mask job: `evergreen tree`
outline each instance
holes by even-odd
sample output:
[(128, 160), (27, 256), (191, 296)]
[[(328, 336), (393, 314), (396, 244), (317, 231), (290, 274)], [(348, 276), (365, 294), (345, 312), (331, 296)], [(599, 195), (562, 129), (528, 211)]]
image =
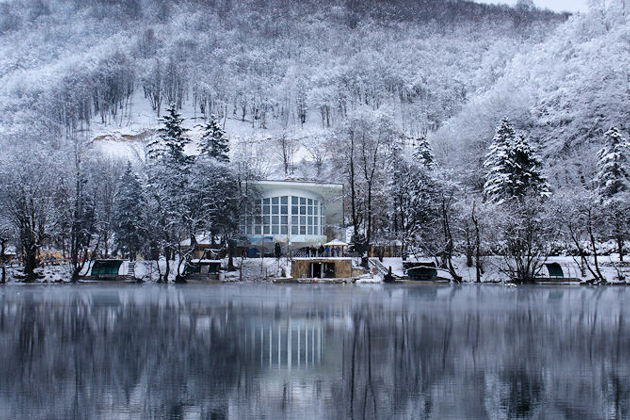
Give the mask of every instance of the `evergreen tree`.
[(175, 106), (171, 105), (166, 114), (160, 121), (164, 126), (159, 131), (159, 136), (162, 154), (158, 160), (161, 168), (157, 171), (159, 175), (159, 186), (163, 195), (163, 204), (172, 217), (184, 216), (186, 211), (186, 197), (191, 166), (193, 162), (193, 158), (185, 153), (185, 147), (190, 143), (190, 139), (186, 136), (188, 130), (183, 127), (183, 119), (177, 111)]
[(414, 149), (413, 155), (417, 162), (425, 167), (430, 170), (435, 168), (435, 160), (430, 143), (424, 135), (416, 140), (415, 151)]
[(403, 252), (407, 253), (407, 247), (418, 242), (418, 235), (423, 231), (429, 232), (433, 223), (438, 217), (438, 209), (436, 203), (436, 199), (438, 192), (438, 186), (436, 181), (425, 167), (415, 162), (409, 162), (402, 158), (393, 171), (389, 187), (389, 194), (391, 198), (390, 225), (392, 234), (402, 242)]
[(438, 209), (436, 203), (436, 197), (438, 193), (438, 185), (432, 170), (435, 166), (429, 143), (422, 137), (415, 148), (413, 158), (404, 156), (404, 145), (399, 142), (392, 143), (389, 159), (391, 176), (388, 187), (388, 194), (390, 198), (389, 215), (389, 227), (391, 236), (401, 241), (404, 256), (408, 253), (410, 247), (422, 247), (420, 237), (432, 230), (431, 226), (438, 217)]
[(123, 254), (133, 260), (142, 246), (143, 242), (143, 216), (146, 206), (143, 189), (139, 179), (133, 171), (130, 162), (120, 179), (115, 199), (113, 222), (116, 243), (118, 248)]
[(484, 168), (486, 168), (486, 181), (484, 185), (484, 193), (487, 198), (493, 201), (502, 201), (509, 197), (510, 184), (510, 178), (511, 166), (509, 162), (510, 147), (513, 142), (515, 137), (515, 133), (508, 119), (503, 119), (494, 136), (484, 163)]
[(225, 136), (225, 132), (218, 123), (214, 115), (212, 115), (209, 122), (205, 125), (200, 144), (200, 154), (212, 157), (220, 161), (225, 162), (229, 162), (229, 141)]
[(613, 127), (606, 134), (605, 144), (598, 153), (598, 171), (595, 178), (596, 189), (603, 203), (603, 214), (606, 221), (605, 226), (608, 237), (616, 242), (620, 261), (623, 261), (625, 251), (624, 244), (630, 237), (630, 143), (622, 136), (617, 128)]
[(490, 151), (484, 164), (487, 170), (484, 191), (486, 197), (495, 202), (502, 202), (515, 199), (520, 200), (527, 196), (538, 196), (545, 197), (550, 194), (547, 182), (541, 172), (542, 164), (535, 154), (528, 141), (524, 135), (515, 136), (515, 133), (508, 120), (503, 119), (490, 147)]
[(175, 106), (171, 105), (167, 110), (167, 114), (160, 119), (160, 121), (164, 126), (159, 131), (159, 137), (164, 148), (173, 162), (177, 164), (185, 165), (189, 163), (190, 159), (185, 153), (185, 146), (189, 144), (190, 140), (186, 134), (189, 130), (183, 127), (183, 122), (184, 120), (178, 112)]
[(547, 181), (542, 174), (542, 163), (535, 153), (526, 137), (521, 133), (514, 142), (510, 151), (510, 162), (513, 166), (511, 188), (511, 193), (514, 198), (521, 198), (530, 195), (543, 197), (550, 196), (550, 191)]
[(190, 223), (190, 195), (189, 186), (191, 169), (195, 159), (185, 153), (185, 147), (190, 143), (190, 139), (186, 136), (187, 129), (183, 128), (183, 121), (175, 106), (171, 104), (166, 115), (159, 121), (164, 125), (159, 131), (159, 136), (152, 142), (147, 145), (147, 162), (148, 184), (147, 188), (152, 225), (149, 230), (156, 236), (151, 238), (152, 242), (160, 245), (163, 250), (167, 262), (163, 280), (167, 283), (170, 269), (169, 259), (173, 257), (184, 231)]
[(598, 171), (595, 180), (596, 186), (601, 197), (605, 199), (610, 198), (624, 191), (630, 191), (630, 144), (620, 133), (616, 127), (612, 127), (605, 135), (605, 144), (598, 153)]

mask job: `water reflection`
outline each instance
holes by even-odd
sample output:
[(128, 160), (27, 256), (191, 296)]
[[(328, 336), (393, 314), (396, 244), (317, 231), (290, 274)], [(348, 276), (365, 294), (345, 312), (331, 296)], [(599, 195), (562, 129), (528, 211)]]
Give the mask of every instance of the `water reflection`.
[(0, 418), (65, 419), (112, 419), (373, 418), (620, 419), (630, 417), (630, 361), (627, 356), (630, 334), (625, 288), (579, 288), (431, 287), (266, 286), (246, 285), (163, 287), (151, 286), (89, 286), (69, 287), (7, 286), (0, 290)]

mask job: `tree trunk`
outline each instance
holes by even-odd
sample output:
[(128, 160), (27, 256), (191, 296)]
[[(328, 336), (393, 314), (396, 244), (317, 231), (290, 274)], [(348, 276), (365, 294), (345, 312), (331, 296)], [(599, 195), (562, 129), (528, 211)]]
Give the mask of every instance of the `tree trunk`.
[(450, 222), (448, 214), (448, 208), (445, 197), (442, 197), (442, 213), (443, 225), (446, 243), (444, 254), (444, 263), (449, 272), (453, 279), (457, 283), (462, 283), (462, 277), (458, 275), (452, 261), (453, 250), (454, 248), (452, 233), (450, 227)]
[(471, 242), (470, 233), (468, 226), (465, 230), (466, 244), (466, 266), (471, 268), (474, 264), (473, 259), (474, 248)]
[(233, 244), (231, 240), (228, 240), (228, 268), (227, 266), (228, 271), (233, 271), (235, 270), (234, 261), (233, 262), (234, 256), (234, 248)]
[(350, 166), (350, 182), (351, 196), (351, 214), (354, 233), (355, 238), (359, 233), (359, 224), (356, 206), (356, 193), (355, 176), (354, 153), (355, 146), (354, 145), (354, 132), (350, 132), (351, 140), (351, 144), (349, 164)]
[(480, 232), (479, 221), (477, 216), (475, 212), (476, 206), (473, 202), (472, 219), (475, 230), (475, 242), (474, 246), (475, 250), (475, 260), (476, 278), (476, 282), (481, 283), (482, 268), (481, 267), (481, 254), (480, 247), (481, 249)]
[(6, 259), (5, 255), (6, 241), (4, 240), (0, 240), (0, 264), (2, 271), (2, 273), (0, 279), (0, 283), (2, 284), (6, 283)]
[(593, 249), (593, 254), (595, 270), (596, 271), (599, 282), (603, 283), (607, 282), (600, 270), (598, 259), (597, 247), (595, 238), (592, 230), (592, 226), (590, 226), (590, 222), (589, 221), (588, 231), (592, 249)]
[(35, 272), (36, 267), (37, 269), (37, 258), (38, 248), (36, 244), (31, 242), (27, 242), (23, 247), (24, 257), (23, 255), (24, 263), (24, 269), (25, 277), (24, 282), (30, 282), (34, 281), (36, 277)]
[[(170, 253), (168, 249), (168, 247), (165, 251), (166, 261), (165, 272), (163, 276), (163, 281), (164, 283), (168, 283), (169, 279), (170, 267)], [(158, 260), (158, 264), (159, 266), (159, 262)]]

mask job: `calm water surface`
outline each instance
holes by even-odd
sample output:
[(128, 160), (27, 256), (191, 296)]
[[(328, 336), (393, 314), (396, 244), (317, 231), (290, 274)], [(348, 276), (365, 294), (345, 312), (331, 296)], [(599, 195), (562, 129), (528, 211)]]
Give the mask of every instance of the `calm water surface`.
[(7, 286), (0, 288), (0, 419), (363, 419), (411, 418), (418, 419), (630, 419), (630, 293), (624, 288), (461, 286), (284, 286), (243, 284), (214, 286), (98, 285), (60, 286)]

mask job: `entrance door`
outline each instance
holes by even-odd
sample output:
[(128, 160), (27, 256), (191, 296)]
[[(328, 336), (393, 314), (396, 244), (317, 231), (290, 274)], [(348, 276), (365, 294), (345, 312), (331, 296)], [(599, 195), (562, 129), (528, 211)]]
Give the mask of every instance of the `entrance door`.
[(322, 264), (320, 263), (311, 263), (311, 278), (321, 278), (322, 276)]
[(335, 264), (333, 263), (324, 263), (324, 268), (323, 266), (324, 272), (324, 278), (335, 278)]

